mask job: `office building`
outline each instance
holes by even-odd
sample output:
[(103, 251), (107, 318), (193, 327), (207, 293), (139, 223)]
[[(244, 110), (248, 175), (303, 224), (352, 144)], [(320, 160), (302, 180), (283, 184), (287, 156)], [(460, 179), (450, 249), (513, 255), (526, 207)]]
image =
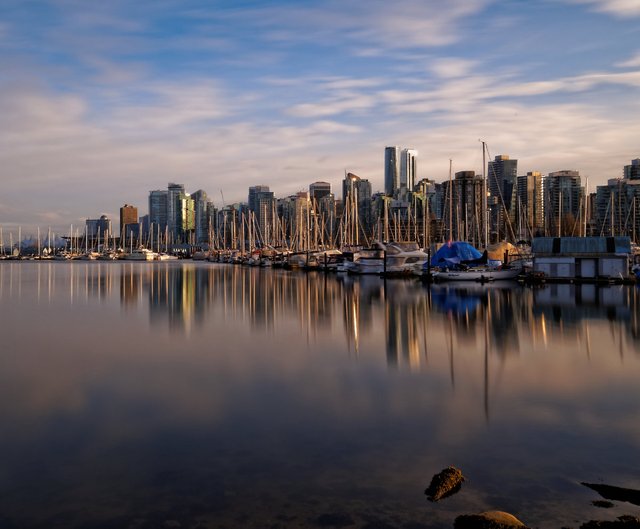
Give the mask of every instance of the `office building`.
[(195, 244), (203, 244), (209, 242), (211, 233), (210, 235), (211, 220), (209, 216), (209, 205), (210, 203), (206, 192), (202, 190), (199, 190), (189, 195), (193, 201), (194, 215), (194, 240)]
[(487, 175), (487, 183), (488, 191), (494, 205), (491, 209), (490, 220), (490, 230), (494, 238), (499, 240), (515, 238), (514, 220), (515, 206), (517, 199), (517, 160), (510, 159), (508, 155), (497, 155), (494, 160), (488, 162)]
[(112, 235), (112, 224), (110, 219), (105, 215), (101, 215), (101, 217), (97, 219), (86, 219), (85, 225), (86, 235), (89, 239), (102, 240)]
[(343, 203), (344, 207), (343, 218), (348, 219), (351, 227), (351, 240), (357, 239), (357, 242), (350, 242), (353, 244), (358, 244), (367, 240), (372, 234), (373, 223), (372, 208), (372, 190), (370, 182), (352, 173), (348, 173), (343, 181)]
[(526, 240), (530, 241), (533, 237), (544, 235), (543, 189), (542, 188), (542, 173), (535, 171), (517, 177), (517, 199), (514, 205), (513, 216), (513, 220), (515, 235), (518, 240)]
[(169, 183), (167, 193), (167, 224), (169, 235), (175, 240), (179, 240), (180, 225), (182, 221), (182, 211), (180, 210), (182, 203), (182, 199), (185, 195), (185, 190), (184, 185), (181, 184)]
[(127, 240), (132, 226), (138, 226), (138, 211), (137, 207), (126, 204), (120, 208), (119, 214), (120, 226), (120, 230), (119, 234), (122, 240)]
[(254, 226), (258, 231), (257, 241), (262, 245), (269, 245), (273, 243), (272, 241), (274, 234), (274, 215), (276, 203), (273, 192), (270, 191), (268, 186), (261, 185), (255, 186), (249, 188), (248, 207), (253, 216)]
[(583, 214), (584, 204), (584, 189), (581, 185), (581, 178), (578, 171), (570, 170), (563, 170), (550, 173), (544, 180), (543, 184), (544, 194), (545, 226), (545, 233), (550, 236), (579, 236), (581, 232), (581, 226), (584, 222)]
[(396, 191), (400, 186), (400, 161), (401, 153), (400, 147), (396, 146), (385, 147), (384, 164), (384, 186), (385, 194), (392, 197)]
[(165, 190), (155, 190), (149, 192), (149, 216), (150, 230), (153, 230), (155, 234), (159, 233), (164, 236), (167, 225), (167, 212), (168, 192)]
[(400, 167), (399, 191), (404, 195), (402, 198), (406, 198), (406, 194), (413, 190), (417, 177), (417, 161), (418, 151), (411, 149), (405, 149), (401, 150)]

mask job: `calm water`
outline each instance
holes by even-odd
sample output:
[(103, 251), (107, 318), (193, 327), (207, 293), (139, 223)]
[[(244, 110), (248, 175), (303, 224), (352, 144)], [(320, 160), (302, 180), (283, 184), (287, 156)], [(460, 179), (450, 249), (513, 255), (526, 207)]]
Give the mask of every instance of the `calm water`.
[[(532, 527), (556, 527), (640, 512), (628, 503), (606, 511), (590, 505), (597, 495), (579, 484), (584, 480), (640, 489), (640, 288), (555, 285), (535, 290), (512, 286), (426, 287), (416, 282), (303, 274), (202, 263), (4, 263), (0, 263), (0, 528), (335, 527), (451, 527), (457, 514), (493, 509), (509, 510)], [(433, 474), (450, 464), (460, 467), (468, 479), (460, 493), (435, 505), (422, 495)]]

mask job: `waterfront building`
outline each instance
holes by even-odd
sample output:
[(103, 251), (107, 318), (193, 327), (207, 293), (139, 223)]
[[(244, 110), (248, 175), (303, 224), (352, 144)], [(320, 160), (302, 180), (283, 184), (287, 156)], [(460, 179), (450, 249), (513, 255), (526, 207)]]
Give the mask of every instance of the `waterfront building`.
[(398, 198), (406, 199), (409, 192), (413, 191), (417, 176), (417, 161), (418, 151), (413, 149), (404, 149), (401, 151), (400, 166), (400, 185), (397, 191), (401, 196)]
[(106, 215), (102, 215), (97, 219), (86, 219), (85, 225), (86, 227), (86, 236), (90, 239), (97, 240), (95, 239), (103, 240), (112, 233), (112, 224), (110, 219)]
[(164, 236), (167, 225), (168, 190), (155, 190), (149, 192), (149, 221), (152, 228), (156, 233), (160, 232)]
[(180, 210), (182, 203), (182, 199), (185, 195), (185, 189), (183, 184), (169, 183), (167, 191), (167, 211), (166, 209), (167, 225), (169, 234), (172, 239), (177, 241), (179, 238), (179, 225), (181, 221), (182, 211)]
[(331, 184), (326, 182), (314, 182), (309, 186), (309, 191), (312, 207), (314, 222), (320, 231), (321, 244), (325, 245), (329, 244), (334, 240), (336, 233), (336, 203), (334, 194), (331, 191)]
[(196, 244), (202, 244), (207, 243), (210, 239), (210, 228), (209, 205), (210, 203), (206, 192), (202, 190), (199, 190), (189, 195), (193, 201), (194, 229), (194, 240)]
[(445, 199), (452, 202), (443, 204), (444, 214), (444, 226), (447, 231), (449, 240), (456, 240), (467, 241), (478, 247), (484, 245), (484, 235), (483, 231), (486, 208), (484, 198), (484, 178), (480, 175), (476, 175), (474, 171), (460, 171), (455, 173), (455, 177), (449, 188), (449, 181), (443, 182)]
[(581, 178), (579, 172), (574, 170), (564, 170), (549, 173), (543, 183), (545, 220), (545, 234), (559, 236), (565, 235), (570, 236), (583, 234), (584, 219), (583, 215), (585, 194), (584, 189), (581, 184)]
[(384, 188), (386, 196), (393, 196), (396, 191), (400, 188), (400, 160), (401, 154), (399, 146), (390, 146), (385, 147), (384, 162)]
[(507, 155), (497, 155), (494, 160), (488, 162), (487, 181), (488, 193), (493, 199), (495, 206), (491, 208), (490, 221), (490, 230), (498, 240), (515, 239), (514, 226), (517, 197), (517, 160), (511, 158)]
[[(138, 225), (142, 231), (142, 236), (145, 240), (149, 240), (150, 234), (150, 218), (149, 214), (139, 217), (138, 221)], [(155, 239), (157, 236), (157, 228), (153, 235), (154, 241), (154, 247), (155, 245)]]
[(343, 201), (344, 207), (343, 220), (343, 226), (348, 227), (344, 222), (345, 217), (350, 225), (350, 234), (349, 238), (352, 244), (359, 244), (368, 240), (372, 233), (373, 222), (372, 207), (372, 190), (370, 182), (352, 173), (347, 173), (343, 181)]
[(546, 278), (566, 280), (579, 279), (583, 281), (595, 281), (599, 279), (623, 279), (629, 276), (631, 248), (630, 237), (539, 237), (532, 240), (533, 266), (534, 271), (543, 273)]
[(624, 178), (627, 180), (640, 180), (640, 157), (631, 161), (631, 164), (624, 166)]
[(606, 186), (600, 186), (596, 188), (595, 212), (596, 235), (624, 236), (630, 236), (634, 242), (637, 242), (640, 232), (640, 160), (633, 160), (632, 164), (624, 167), (624, 178), (609, 179)]
[(529, 241), (534, 237), (544, 235), (543, 189), (542, 186), (542, 173), (535, 171), (517, 177), (517, 184), (516, 201), (512, 205), (513, 211), (512, 220), (514, 227), (515, 235), (518, 240), (525, 240)]
[(311, 228), (311, 203), (309, 193), (305, 191), (302, 191), (279, 200), (277, 205), (280, 218), (285, 230), (285, 237), (290, 247), (296, 251), (302, 251), (311, 249), (315, 245), (315, 241), (312, 241), (313, 234)]
[(444, 198), (443, 193), (445, 189), (442, 184), (436, 182), (425, 178), (420, 180), (415, 186), (413, 190), (413, 204), (414, 214), (417, 230), (424, 247), (427, 247), (431, 242), (442, 240), (443, 234), (442, 229), (443, 207)]
[(121, 207), (119, 212), (120, 228), (119, 234), (122, 241), (126, 241), (130, 236), (132, 226), (136, 226), (136, 231), (138, 224), (138, 211), (137, 207), (126, 204)]
[(262, 244), (272, 244), (274, 225), (275, 200), (273, 192), (270, 191), (268, 186), (261, 185), (249, 187), (248, 205), (249, 211), (252, 213), (255, 220), (255, 225), (259, 231), (259, 239)]
[(413, 190), (417, 177), (417, 158), (418, 152), (413, 149), (402, 149), (398, 146), (385, 147), (385, 162), (384, 175), (385, 194), (401, 200), (407, 200), (409, 193)]
[(195, 235), (195, 203), (190, 194), (184, 193), (177, 195), (174, 202), (176, 218), (176, 222), (174, 234), (174, 241), (193, 244)]

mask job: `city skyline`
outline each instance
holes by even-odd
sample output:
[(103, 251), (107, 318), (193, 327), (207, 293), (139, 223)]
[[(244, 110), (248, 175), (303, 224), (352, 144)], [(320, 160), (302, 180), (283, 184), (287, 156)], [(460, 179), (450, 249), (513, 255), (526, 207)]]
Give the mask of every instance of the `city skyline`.
[(489, 144), (489, 158), (506, 153), (519, 160), (519, 173), (576, 170), (589, 179), (590, 189), (622, 176), (622, 167), (638, 157), (637, 90), (640, 85), (640, 2), (613, 0), (567, 0), (530, 3), (482, 0), (449, 2), (444, 10), (439, 2), (400, 1), (391, 8), (383, 2), (217, 2), (214, 9), (208, 3), (167, 1), (92, 5), (69, 1), (5, 2), (0, 9), (0, 117), (0, 162), (3, 190), (0, 196), (0, 225), (34, 231), (36, 226), (52, 226), (57, 231), (103, 213), (114, 219), (123, 203), (133, 204), (145, 212), (149, 191), (174, 180), (208, 192), (215, 205), (244, 201), (248, 187), (267, 184), (277, 197), (291, 195), (317, 181), (330, 182), (335, 193), (347, 171), (370, 181), (374, 191), (384, 190), (384, 146), (400, 145), (420, 152), (416, 182), (425, 177), (440, 182), (447, 178), (450, 158), (455, 171), (483, 172), (480, 138)]

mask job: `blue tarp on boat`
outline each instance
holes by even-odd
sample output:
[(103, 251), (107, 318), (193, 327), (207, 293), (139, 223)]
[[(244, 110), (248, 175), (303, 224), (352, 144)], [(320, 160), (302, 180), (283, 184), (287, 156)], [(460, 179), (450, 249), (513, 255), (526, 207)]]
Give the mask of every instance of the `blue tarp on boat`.
[(483, 256), (477, 249), (467, 242), (457, 241), (453, 241), (445, 244), (438, 249), (431, 258), (431, 266), (438, 267), (457, 265), (469, 261), (474, 261), (483, 257)]

